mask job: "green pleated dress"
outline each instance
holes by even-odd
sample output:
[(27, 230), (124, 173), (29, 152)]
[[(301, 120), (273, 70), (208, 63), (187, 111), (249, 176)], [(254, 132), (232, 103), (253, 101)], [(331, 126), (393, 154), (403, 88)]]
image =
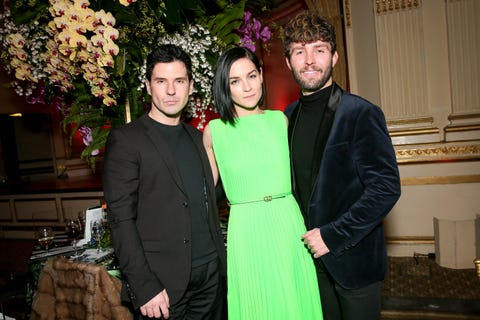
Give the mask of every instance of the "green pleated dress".
[(228, 295), (228, 310), (229, 320), (310, 319), (322, 319), (321, 307), (315, 270), (312, 258), (300, 238), (306, 231), (300, 210), (291, 192), (291, 181), (286, 119), (282, 112), (266, 110), (263, 114), (256, 114), (238, 118), (235, 127), (224, 123), (218, 119), (209, 123), (216, 159), (227, 197), (231, 205), (228, 227), (227, 245)]

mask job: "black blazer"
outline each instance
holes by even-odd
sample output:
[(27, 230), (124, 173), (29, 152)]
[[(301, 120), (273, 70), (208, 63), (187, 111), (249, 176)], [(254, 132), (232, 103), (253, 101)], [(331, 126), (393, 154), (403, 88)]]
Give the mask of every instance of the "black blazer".
[[(387, 128), (383, 112), (380, 108), (360, 97), (344, 92), (335, 83), (327, 106), (326, 115), (317, 139), (324, 139), (326, 143), (324, 149), (317, 144), (317, 149), (323, 149), (318, 169), (314, 178), (315, 183), (306, 219), (307, 229), (319, 227), (323, 238), (330, 252), (321, 258), (329, 272), (342, 287), (349, 289), (360, 288), (383, 279), (386, 273), (387, 263), (386, 247), (382, 220), (390, 211), (400, 196), (401, 191), (399, 174), (394, 150)], [(290, 126), (294, 126), (298, 112), (298, 103), (293, 103), (285, 112), (290, 119)], [(289, 139), (291, 140), (291, 129)]]
[[(172, 305), (179, 300), (186, 290), (189, 281), (191, 268), (191, 219), (189, 209), (189, 203), (178, 168), (166, 142), (152, 125), (148, 115), (144, 115), (138, 119), (120, 128), (112, 129), (106, 144), (103, 174), (104, 197), (107, 204), (108, 218), (111, 229), (113, 244), (123, 277), (122, 298), (129, 298), (135, 308), (139, 308), (166, 287)], [(220, 261), (221, 273), (226, 275), (226, 266), (225, 249), (219, 223), (214, 184), (210, 166), (202, 141), (202, 135), (200, 131), (186, 124), (182, 124), (191, 137), (198, 150), (208, 187), (208, 222)]]

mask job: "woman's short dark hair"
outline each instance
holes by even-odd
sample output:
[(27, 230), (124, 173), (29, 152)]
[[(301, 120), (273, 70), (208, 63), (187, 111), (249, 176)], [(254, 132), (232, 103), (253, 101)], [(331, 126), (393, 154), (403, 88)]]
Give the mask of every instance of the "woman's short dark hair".
[(162, 44), (150, 52), (151, 53), (147, 56), (146, 65), (146, 79), (151, 81), (151, 76), (154, 68), (157, 63), (168, 63), (176, 61), (180, 61), (184, 63), (186, 67), (187, 71), (188, 81), (193, 80), (192, 68), (192, 64), (191, 59), (187, 53), (184, 50), (177, 46), (172, 44)]
[[(233, 125), (235, 125), (235, 119), (237, 115), (234, 108), (234, 103), (231, 96), (230, 85), (230, 71), (233, 63), (242, 58), (248, 58), (255, 66), (258, 72), (261, 72), (261, 65), (259, 60), (253, 52), (247, 48), (241, 47), (232, 47), (224, 52), (219, 58), (216, 65), (215, 75), (213, 81), (213, 97), (218, 112), (223, 122), (228, 122)], [(258, 103), (259, 106), (262, 106), (264, 99), (264, 89), (262, 85), (262, 95)]]

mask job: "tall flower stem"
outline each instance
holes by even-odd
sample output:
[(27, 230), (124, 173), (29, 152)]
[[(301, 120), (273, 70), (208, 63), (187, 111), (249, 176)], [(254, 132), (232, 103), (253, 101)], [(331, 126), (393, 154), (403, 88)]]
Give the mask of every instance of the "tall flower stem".
[(130, 104), (128, 96), (126, 99), (125, 106), (125, 123), (127, 123), (131, 122), (131, 117)]

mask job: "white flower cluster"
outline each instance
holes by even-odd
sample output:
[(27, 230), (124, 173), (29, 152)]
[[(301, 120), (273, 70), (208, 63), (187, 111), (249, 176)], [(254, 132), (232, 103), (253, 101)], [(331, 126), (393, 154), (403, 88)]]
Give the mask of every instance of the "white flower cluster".
[[(218, 44), (218, 40), (216, 36), (211, 36), (209, 31), (200, 25), (189, 26), (179, 33), (175, 33), (158, 39), (158, 44), (176, 44), (189, 54), (192, 61), (192, 68), (194, 84), (194, 93), (186, 110), (189, 116), (194, 117), (205, 117), (204, 111), (208, 109), (213, 110), (211, 86), (214, 73), (214, 66), (209, 62), (207, 57), (212, 57), (216, 58), (220, 53), (220, 48)], [(143, 88), (145, 80), (146, 67), (144, 65), (140, 71), (142, 87)]]
[[(21, 96), (28, 96), (32, 95), (34, 90), (37, 89), (39, 81), (46, 79), (48, 75), (45, 71), (45, 62), (40, 55), (49, 36), (39, 26), (38, 21), (28, 24), (23, 24), (18, 26), (12, 21), (10, 11), (7, 6), (0, 13), (0, 21), (3, 21), (0, 25), (0, 44), (3, 50), (14, 56), (19, 53), (13, 51), (13, 49), (6, 38), (10, 35), (17, 35), (25, 40), (21, 56), (17, 58), (24, 61), (28, 67), (29, 75), (34, 81), (22, 81), (14, 80), (11, 84), (17, 94)], [(15, 72), (15, 67), (9, 63), (4, 63), (2, 67), (10, 74)]]

